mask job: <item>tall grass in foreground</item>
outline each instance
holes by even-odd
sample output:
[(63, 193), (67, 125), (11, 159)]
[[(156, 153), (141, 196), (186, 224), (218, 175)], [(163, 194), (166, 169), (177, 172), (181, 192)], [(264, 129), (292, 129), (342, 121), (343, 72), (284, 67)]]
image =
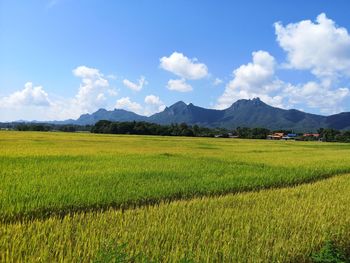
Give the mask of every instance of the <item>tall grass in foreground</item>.
[(54, 217), (44, 220), (36, 220), (22, 223), (2, 224), (0, 228), (0, 261), (11, 262), (90, 262), (103, 251), (108, 254), (108, 247), (112, 251), (126, 243), (124, 253), (141, 261), (146, 259), (156, 262), (176, 262), (187, 257), (199, 262), (308, 262), (312, 253), (318, 251), (326, 240), (333, 240), (341, 247), (349, 248), (350, 242), (350, 174), (314, 183), (291, 188), (270, 190), (211, 198), (206, 197), (187, 201), (178, 201), (168, 204), (162, 204), (152, 207), (145, 207), (127, 211), (111, 210), (104, 212), (78, 213), (60, 218)]
[(76, 211), (86, 211), (116, 207), (123, 208), (156, 203), (166, 200), (186, 199), (201, 196), (215, 195), (294, 185), (329, 177), (336, 174), (350, 172), (350, 144), (309, 143), (297, 142), (280, 142), (249, 140), (144, 136), (127, 136), (80, 134), (19, 132), (0, 132), (0, 221), (7, 222), (31, 218), (46, 218), (52, 215), (62, 215)]

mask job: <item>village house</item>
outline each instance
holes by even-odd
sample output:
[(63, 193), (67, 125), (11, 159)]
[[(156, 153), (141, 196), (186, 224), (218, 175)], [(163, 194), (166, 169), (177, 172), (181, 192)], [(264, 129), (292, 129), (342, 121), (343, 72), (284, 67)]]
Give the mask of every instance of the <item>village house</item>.
[(285, 133), (273, 133), (272, 135), (268, 135), (267, 138), (267, 139), (276, 140), (281, 140), (283, 138), (284, 134)]
[(283, 140), (295, 140), (295, 139), (297, 136), (297, 134), (291, 133), (288, 134), (282, 137)]
[(320, 134), (316, 133), (307, 133), (303, 134), (303, 137), (310, 137), (319, 138), (320, 136)]

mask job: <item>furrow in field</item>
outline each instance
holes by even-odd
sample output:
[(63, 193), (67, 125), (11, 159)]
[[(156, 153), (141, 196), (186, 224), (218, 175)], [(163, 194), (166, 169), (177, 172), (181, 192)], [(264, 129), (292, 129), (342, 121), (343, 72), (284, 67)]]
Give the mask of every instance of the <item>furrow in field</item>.
[(348, 207), (350, 200), (350, 175), (343, 175), (310, 184), (306, 184), (290, 188), (274, 189), (216, 197), (205, 197), (184, 201), (178, 201), (124, 211), (110, 209), (104, 212), (78, 213), (63, 217), (52, 217), (48, 219), (8, 224), (0, 224), (0, 261), (6, 262), (8, 258), (15, 262), (101, 262), (101, 256), (113, 258), (122, 255), (125, 262), (269, 262), (310, 262), (310, 255), (320, 249), (326, 240), (334, 240), (339, 247), (347, 248), (350, 244), (350, 211)]
[(187, 193), (178, 193), (162, 198), (150, 198), (133, 201), (126, 201), (122, 203), (115, 203), (113, 202), (104, 204), (102, 203), (95, 205), (73, 206), (67, 206), (59, 209), (51, 208), (35, 209), (37, 210), (24, 213), (18, 213), (12, 216), (3, 217), (0, 221), (5, 224), (9, 224), (19, 222), (25, 222), (37, 220), (43, 220), (52, 217), (62, 218), (77, 213), (103, 212), (111, 209), (125, 211), (145, 207), (157, 206), (162, 203), (163, 204), (179, 201), (186, 201), (199, 198), (210, 197), (216, 198), (231, 194), (237, 194), (253, 192), (258, 192), (263, 190), (276, 189), (285, 189), (297, 187), (297, 186), (309, 184), (329, 179), (333, 177), (347, 175), (350, 171), (345, 171), (342, 173), (331, 173), (320, 175), (316, 177), (305, 178), (303, 181), (298, 181), (290, 183), (286, 182), (282, 182), (272, 185), (263, 185), (256, 187), (246, 187), (222, 190), (223, 191), (217, 190), (213, 192), (205, 193), (195, 193), (191, 194)]

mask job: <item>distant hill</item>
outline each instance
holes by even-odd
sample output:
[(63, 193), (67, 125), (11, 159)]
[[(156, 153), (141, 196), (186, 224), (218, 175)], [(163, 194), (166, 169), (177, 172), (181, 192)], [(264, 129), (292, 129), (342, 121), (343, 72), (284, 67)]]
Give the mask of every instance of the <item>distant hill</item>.
[(224, 111), (220, 110), (209, 109), (203, 108), (196, 106), (191, 103), (188, 105), (181, 101), (180, 101), (170, 106), (165, 108), (162, 112), (154, 114), (148, 118), (148, 121), (160, 124), (180, 123), (184, 122), (191, 125), (196, 124), (203, 126), (210, 127), (224, 116)]
[(350, 130), (350, 112), (342, 112), (344, 113), (335, 114), (327, 117), (325, 127), (331, 127), (335, 129), (342, 130)]
[(317, 115), (310, 114), (295, 110), (284, 110), (267, 105), (258, 98), (250, 100), (238, 100), (228, 108), (223, 110), (216, 110), (203, 108), (195, 106), (192, 104), (187, 105), (182, 102), (178, 102), (161, 112), (149, 117), (149, 121), (162, 124), (178, 123), (183, 122), (190, 124), (196, 124), (201, 126), (214, 127), (234, 128), (239, 127), (263, 127), (271, 129), (283, 129), (306, 130), (314, 130), (320, 127), (323, 127), (326, 117)]
[(101, 120), (118, 121), (122, 122), (123, 121), (140, 121), (145, 120), (148, 118), (147, 117), (139, 115), (135, 113), (121, 109), (115, 109), (112, 111), (108, 111), (104, 109), (99, 109), (99, 110), (92, 114), (84, 114), (79, 117), (75, 122), (74, 120), (74, 124), (81, 125), (95, 124), (97, 121)]
[(329, 116), (325, 116), (307, 113), (293, 109), (287, 110), (273, 107), (263, 102), (258, 98), (250, 100), (243, 99), (235, 102), (229, 108), (222, 110), (208, 109), (196, 106), (191, 103), (187, 105), (184, 102), (180, 101), (149, 117), (139, 115), (129, 111), (118, 109), (111, 111), (100, 109), (94, 113), (81, 115), (77, 120), (69, 120), (57, 123), (84, 125), (93, 124), (100, 120), (121, 121), (146, 121), (161, 124), (182, 123), (184, 122), (190, 125), (196, 124), (200, 126), (209, 127), (221, 127), (225, 128), (248, 127), (264, 127), (272, 130), (283, 129), (292, 130), (301, 132), (306, 131), (315, 131), (320, 128), (350, 129), (350, 111)]

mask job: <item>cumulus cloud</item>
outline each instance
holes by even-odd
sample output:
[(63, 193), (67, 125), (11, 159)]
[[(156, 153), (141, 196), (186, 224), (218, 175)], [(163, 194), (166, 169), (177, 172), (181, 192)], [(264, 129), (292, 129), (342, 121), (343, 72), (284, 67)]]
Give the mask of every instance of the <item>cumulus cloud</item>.
[(107, 93), (111, 96), (117, 96), (118, 95), (118, 91), (114, 88), (111, 88), (107, 90)]
[(45, 114), (51, 119), (56, 119), (77, 118), (82, 114), (94, 112), (100, 108), (104, 108), (108, 106), (108, 98), (118, 95), (117, 89), (111, 87), (109, 82), (105, 76), (101, 73), (99, 69), (89, 67), (82, 65), (72, 70), (73, 75), (81, 79), (80, 85), (76, 95), (71, 98), (57, 98), (52, 104), (49, 111)]
[(116, 103), (115, 108), (119, 109), (123, 109), (131, 111), (136, 113), (140, 114), (144, 113), (142, 111), (143, 109), (141, 105), (135, 102), (132, 102), (129, 97), (122, 97), (124, 98), (120, 98)]
[[(280, 22), (274, 24), (275, 28), (276, 40), (286, 54), (286, 60), (281, 64), (285, 67), (278, 65), (274, 57), (267, 52), (262, 50), (252, 53), (252, 61), (236, 68), (233, 72), (232, 78), (226, 86), (223, 93), (216, 102), (216, 108), (226, 108), (239, 99), (250, 99), (258, 96), (267, 103), (275, 106), (289, 108), (293, 107), (319, 110), (324, 113), (333, 113), (343, 110), (345, 101), (350, 95), (350, 91), (347, 86), (350, 78), (350, 35), (344, 27), (339, 26), (332, 20), (322, 13), (314, 21), (306, 20), (284, 25)], [(91, 113), (99, 108), (113, 105), (113, 101), (108, 102), (109, 97), (117, 95), (117, 90), (111, 87), (108, 80), (115, 79), (114, 75), (104, 76), (99, 69), (83, 66), (79, 66), (73, 70), (74, 76), (80, 78), (81, 82), (76, 95), (70, 98), (60, 98), (46, 92), (42, 86), (35, 86), (29, 81), (22, 89), (0, 98), (0, 105), (2, 116), (31, 116), (41, 116), (45, 119), (58, 119), (75, 118), (84, 113)], [(184, 92), (192, 91), (192, 87), (187, 81), (201, 79), (208, 76), (208, 67), (194, 58), (189, 58), (178, 52), (174, 52), (169, 56), (160, 58), (160, 67), (176, 75), (179, 79), (170, 79), (166, 85), (169, 90)], [(165, 107), (159, 96), (149, 95), (144, 98), (144, 105), (132, 101), (129, 97), (123, 97), (116, 102), (116, 107), (130, 110), (148, 115), (161, 110)], [(282, 80), (278, 77), (278, 70), (304, 70), (313, 74), (313, 78), (302, 83), (289, 83)], [(137, 81), (123, 80), (123, 84), (131, 90), (140, 91), (148, 83), (142, 75)], [(222, 80), (218, 78), (213, 80), (213, 85), (220, 85)]]
[(284, 69), (289, 70), (306, 70), (311, 72), (315, 76), (315, 80), (311, 80), (305, 83), (292, 84), (279, 79), (276, 71), (278, 68), (274, 59), (268, 52), (264, 51), (253, 52), (252, 62), (241, 66), (234, 70), (233, 74), (233, 78), (227, 85), (224, 92), (219, 98), (216, 105), (217, 108), (225, 108), (230, 106), (234, 102), (239, 99), (250, 99), (255, 97), (259, 97), (265, 102), (274, 106), (285, 108), (298, 107), (307, 107), (311, 109), (315, 109), (327, 114), (337, 112), (343, 110), (342, 104), (346, 98), (350, 96), (349, 88), (340, 86), (341, 80), (347, 84), (350, 76), (350, 36), (345, 28), (339, 27), (332, 20), (327, 18), (325, 14), (320, 14), (317, 18), (315, 22), (308, 20), (302, 21), (284, 26), (279, 22), (274, 24), (278, 43), (286, 53), (287, 57)]
[(310, 108), (319, 109), (322, 113), (329, 114), (335, 113), (343, 110), (341, 103), (344, 99), (350, 95), (349, 89), (344, 87), (342, 88), (333, 89), (327, 82), (323, 82), (309, 81), (309, 82), (295, 86), (290, 84), (286, 85), (283, 91), (288, 105), (294, 106), (295, 105), (306, 105)]
[(213, 85), (216, 86), (220, 85), (220, 84), (224, 82), (219, 78), (215, 78), (214, 82), (213, 80)]
[(124, 97), (119, 99), (116, 103), (115, 108), (119, 109), (123, 109), (134, 112), (138, 114), (149, 116), (153, 114), (161, 111), (164, 110), (165, 106), (161, 99), (157, 96), (150, 94), (152, 95), (147, 95), (144, 99), (144, 105), (142, 105), (138, 103), (131, 100), (130, 97)]
[(146, 96), (144, 101), (145, 101), (146, 104), (150, 104), (157, 105), (162, 104), (162, 102), (158, 96), (153, 95), (149, 95), (147, 96)]
[(144, 76), (141, 76), (138, 81), (138, 83), (135, 83), (127, 79), (124, 79), (123, 82), (124, 86), (125, 86), (130, 89), (136, 91), (140, 91), (143, 87), (143, 86), (148, 84), (148, 83), (145, 78)]
[(286, 65), (288, 69), (308, 70), (316, 77), (316, 81), (309, 81), (303, 84), (292, 85), (288, 85), (284, 92), (288, 94), (288, 101), (289, 105), (294, 105), (298, 103), (306, 105), (311, 108), (319, 109), (324, 113), (332, 113), (342, 110), (341, 104), (345, 98), (349, 96), (349, 89), (345, 87), (339, 87), (339, 81), (350, 78), (350, 36), (348, 32), (345, 28), (337, 26), (334, 21), (330, 19), (323, 13), (317, 16), (315, 23), (310, 20), (305, 20), (283, 26), (281, 22), (275, 23), (275, 31), (278, 43), (287, 55), (287, 61)]
[(193, 90), (191, 85), (187, 83), (185, 79), (175, 79), (177, 80), (170, 79), (168, 82), (167, 87), (169, 90), (183, 92), (189, 92)]
[(106, 98), (113, 90), (109, 88), (109, 82), (98, 69), (86, 67), (87, 66), (79, 66), (73, 70), (73, 74), (81, 79), (80, 87), (76, 96), (72, 101), (72, 105), (74, 105), (74, 113), (78, 114), (95, 111), (97, 109), (105, 106)]
[[(19, 119), (23, 116), (29, 119), (35, 119), (39, 118), (43, 120), (49, 120), (54, 119), (58, 120), (70, 118), (76, 118), (85, 113), (90, 113), (95, 111), (99, 108), (107, 106), (107, 97), (116, 96), (118, 92), (113, 88), (111, 88), (108, 81), (101, 72), (97, 69), (84, 66), (79, 66), (72, 71), (73, 75), (81, 79), (81, 83), (75, 96), (70, 98), (64, 98), (51, 95), (50, 99), (48, 94), (42, 86), (35, 86), (30, 82), (26, 82), (24, 89), (16, 92), (0, 99), (0, 108), (9, 112), (13, 118)], [(46, 107), (44, 111), (40, 108)]]
[(249, 99), (259, 97), (266, 102), (272, 105), (280, 107), (282, 106), (282, 97), (276, 93), (281, 87), (283, 83), (281, 82), (274, 76), (276, 63), (274, 57), (267, 52), (262, 50), (252, 53), (252, 62), (241, 66), (233, 71), (233, 78), (227, 85), (223, 94), (219, 98), (216, 107), (217, 108), (221, 109), (229, 107), (232, 103), (239, 99)]
[(306, 20), (284, 26), (279, 22), (275, 24), (275, 31), (279, 45), (287, 52), (288, 66), (292, 68), (304, 70), (309, 70), (318, 77), (324, 77), (333, 78), (336, 76), (344, 74), (350, 77), (350, 36), (348, 32), (345, 28), (337, 26), (334, 21), (330, 19), (323, 13), (317, 17), (315, 22)]
[(48, 93), (44, 90), (42, 86), (36, 86), (35, 88), (31, 82), (27, 82), (24, 86), (24, 89), (17, 91), (6, 97), (0, 98), (0, 107), (5, 108), (20, 108), (33, 106), (34, 107), (47, 107), (51, 105)]
[(208, 69), (206, 65), (198, 62), (197, 58), (190, 59), (181, 53), (175, 52), (168, 57), (163, 56), (160, 60), (160, 66), (161, 68), (170, 72), (182, 78), (195, 80), (196, 79), (200, 79), (206, 77), (208, 74)]
[(148, 116), (150, 115), (164, 110), (166, 106), (165, 105), (160, 99), (158, 96), (153, 95), (149, 95), (145, 97), (144, 101), (146, 105), (145, 107), (144, 114)]
[(223, 109), (228, 107), (234, 102), (240, 99), (250, 99), (258, 97), (268, 104), (278, 107), (284, 108), (288, 108), (305, 105), (310, 108), (315, 109), (319, 109), (323, 113), (334, 113), (342, 110), (340, 104), (344, 99), (350, 95), (349, 89), (344, 87), (338, 88), (333, 88), (333, 82), (327, 79), (315, 81), (310, 81), (306, 83), (294, 85), (283, 81), (277, 78), (276, 73), (276, 66), (275, 59), (267, 52), (263, 51), (253, 52), (253, 61), (234, 70), (233, 74), (233, 78), (227, 85), (223, 94), (219, 97), (216, 108)]
[(149, 116), (153, 114), (161, 111), (165, 109), (165, 106), (161, 99), (158, 96), (150, 94), (152, 95), (147, 95), (144, 99), (144, 103), (143, 105), (138, 103), (131, 100), (130, 97), (125, 97), (118, 99), (116, 103), (115, 108), (119, 109), (123, 109), (134, 112), (138, 114)]
[(72, 116), (70, 115), (66, 115), (65, 109), (62, 105), (70, 105), (67, 103), (63, 103), (63, 101), (53, 97), (48, 95), (48, 94), (42, 86), (33, 86), (32, 82), (27, 82), (22, 90), (13, 93), (8, 96), (0, 98), (0, 108), (1, 110), (0, 121), (11, 121), (23, 119), (28, 120), (32, 120), (36, 119), (48, 120), (58, 116), (58, 114), (61, 119)]

